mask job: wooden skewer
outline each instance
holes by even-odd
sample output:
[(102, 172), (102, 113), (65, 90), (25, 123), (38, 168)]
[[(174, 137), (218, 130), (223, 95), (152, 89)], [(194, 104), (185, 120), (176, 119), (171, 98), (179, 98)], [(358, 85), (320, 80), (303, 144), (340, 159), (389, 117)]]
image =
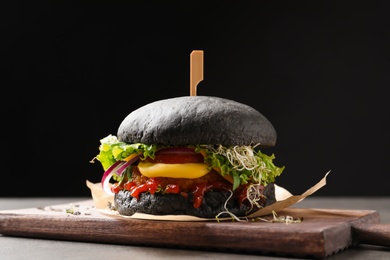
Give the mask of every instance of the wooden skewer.
[(201, 50), (195, 50), (191, 52), (190, 57), (190, 95), (192, 96), (196, 96), (197, 92), (197, 86), (199, 82), (203, 80), (203, 51)]

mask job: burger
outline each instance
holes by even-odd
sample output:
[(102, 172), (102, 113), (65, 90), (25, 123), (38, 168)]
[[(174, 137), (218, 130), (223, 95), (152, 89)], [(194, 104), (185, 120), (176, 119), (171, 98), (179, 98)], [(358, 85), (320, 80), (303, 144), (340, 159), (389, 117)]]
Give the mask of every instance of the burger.
[(154, 101), (129, 113), (120, 124), (116, 135), (111, 134), (100, 140), (99, 153), (95, 158), (100, 162), (104, 170), (101, 183), (104, 191), (114, 197), (112, 208), (122, 215), (130, 216), (136, 213), (143, 213), (155, 215), (186, 215), (204, 218), (226, 217), (230, 216), (243, 217), (275, 202), (275, 179), (283, 172), (284, 167), (275, 166), (273, 162), (276, 156), (265, 154), (259, 150), (275, 145), (277, 136), (274, 127), (266, 117), (255, 109), (242, 103), (220, 97), (206, 96), (183, 96)]

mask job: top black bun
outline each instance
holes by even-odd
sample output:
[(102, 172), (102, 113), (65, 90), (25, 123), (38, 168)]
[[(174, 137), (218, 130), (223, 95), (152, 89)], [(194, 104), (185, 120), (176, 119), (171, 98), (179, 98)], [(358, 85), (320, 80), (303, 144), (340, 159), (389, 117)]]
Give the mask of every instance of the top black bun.
[(128, 143), (162, 144), (178, 146), (192, 144), (220, 144), (225, 146), (242, 145), (254, 145), (259, 144), (260, 147), (274, 146), (276, 142), (276, 132), (272, 124), (260, 112), (249, 106), (235, 101), (217, 97), (205, 96), (184, 96), (182, 97), (171, 98), (153, 102), (139, 108), (128, 115), (119, 126), (117, 136), (119, 140)]

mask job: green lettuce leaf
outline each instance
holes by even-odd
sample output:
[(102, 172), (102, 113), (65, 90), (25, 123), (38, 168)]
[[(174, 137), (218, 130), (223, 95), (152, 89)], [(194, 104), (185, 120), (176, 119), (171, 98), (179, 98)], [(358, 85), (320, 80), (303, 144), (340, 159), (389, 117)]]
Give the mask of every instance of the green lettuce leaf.
[(108, 135), (108, 136), (100, 140), (101, 144), (99, 147), (100, 152), (95, 158), (100, 161), (104, 170), (106, 170), (113, 164), (117, 161), (123, 160), (132, 154), (137, 154), (142, 153), (144, 158), (149, 157), (154, 158), (154, 155), (157, 149), (157, 145), (148, 145), (140, 143), (130, 144), (125, 143), (118, 140), (116, 136)]

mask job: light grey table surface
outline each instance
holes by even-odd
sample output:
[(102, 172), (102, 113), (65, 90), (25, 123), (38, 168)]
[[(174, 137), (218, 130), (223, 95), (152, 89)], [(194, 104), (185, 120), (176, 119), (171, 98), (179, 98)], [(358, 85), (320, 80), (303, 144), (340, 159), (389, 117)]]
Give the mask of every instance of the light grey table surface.
[[(169, 260), (182, 259), (221, 259), (225, 260), (236, 259), (244, 260), (255, 259), (300, 259), (296, 258), (229, 253), (166, 248), (105, 244), (52, 240), (29, 238), (12, 237), (0, 235), (0, 260), (17, 259), (37, 259), (42, 260), (51, 259), (92, 259), (96, 260), (103, 259), (110, 259), (114, 260), (129, 259), (135, 260), (142, 259), (154, 260), (155, 259), (165, 259)], [(356, 197), (319, 197), (313, 196), (307, 198), (292, 207), (307, 208), (321, 208), (374, 210), (378, 211), (381, 217), (381, 223), (390, 224), (390, 197), (372, 197), (368, 198)], [(0, 210), (19, 209), (23, 208), (40, 207), (70, 203), (81, 201), (90, 198), (0, 198)], [(364, 260), (373, 259), (390, 259), (390, 248), (386, 247), (367, 245), (360, 245), (356, 247), (351, 247), (338, 253), (328, 257), (325, 259), (360, 259)]]

